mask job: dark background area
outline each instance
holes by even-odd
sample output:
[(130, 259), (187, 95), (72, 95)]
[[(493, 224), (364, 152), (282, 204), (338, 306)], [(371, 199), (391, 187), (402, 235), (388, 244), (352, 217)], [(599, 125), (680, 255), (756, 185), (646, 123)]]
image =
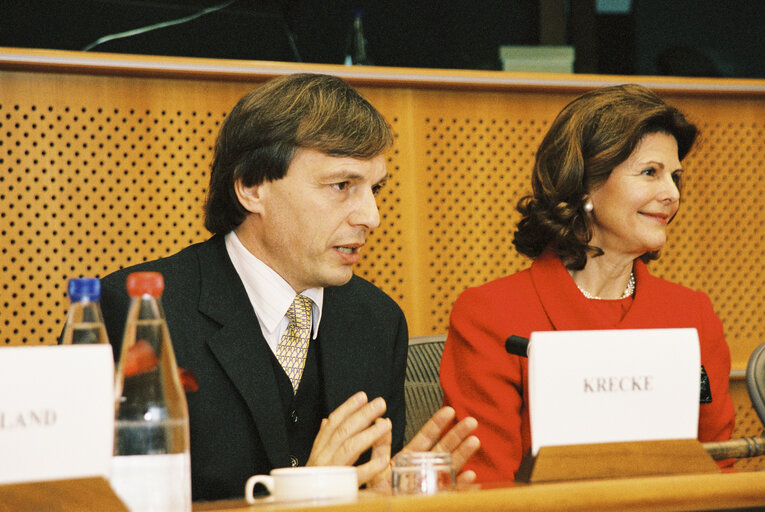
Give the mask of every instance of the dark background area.
[[(183, 24), (101, 44), (92, 51), (255, 60), (301, 61), (315, 63), (343, 63), (355, 10), (361, 10), (369, 60), (375, 65), (432, 68), (501, 69), (498, 53), (500, 45), (568, 44), (576, 47), (576, 72), (596, 73), (765, 78), (765, 6), (758, 0), (635, 0), (631, 1), (562, 0), (237, 0), (226, 8)], [(0, 46), (79, 50), (103, 36), (185, 16), (224, 2), (216, 0), (4, 0), (0, 5)], [(627, 5), (614, 12), (607, 7), (615, 4)]]

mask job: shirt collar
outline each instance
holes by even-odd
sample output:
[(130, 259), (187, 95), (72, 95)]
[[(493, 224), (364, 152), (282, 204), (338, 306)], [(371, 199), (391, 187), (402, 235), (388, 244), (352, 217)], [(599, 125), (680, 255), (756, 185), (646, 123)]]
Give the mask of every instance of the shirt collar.
[[(276, 330), (297, 294), (287, 282), (275, 271), (248, 251), (239, 239), (235, 232), (231, 231), (225, 237), (226, 250), (244, 286), (253, 308), (265, 329), (270, 333)], [(312, 338), (316, 338), (318, 332), (323, 304), (323, 288), (311, 288), (300, 293), (311, 299), (314, 303), (312, 311)]]

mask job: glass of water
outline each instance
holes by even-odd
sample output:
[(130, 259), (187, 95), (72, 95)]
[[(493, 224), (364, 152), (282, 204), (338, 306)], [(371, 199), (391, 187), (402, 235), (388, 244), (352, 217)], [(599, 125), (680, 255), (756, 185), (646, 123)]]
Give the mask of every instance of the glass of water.
[(428, 495), (454, 488), (456, 483), (455, 474), (451, 458), (451, 454), (439, 452), (402, 452), (395, 456), (393, 461), (392, 478), (393, 493), (397, 495)]

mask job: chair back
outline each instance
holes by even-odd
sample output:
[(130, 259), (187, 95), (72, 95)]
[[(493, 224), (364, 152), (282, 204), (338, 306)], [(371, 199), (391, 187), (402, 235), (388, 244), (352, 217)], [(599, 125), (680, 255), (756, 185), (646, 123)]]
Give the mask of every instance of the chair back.
[(753, 352), (749, 359), (746, 371), (746, 379), (747, 389), (753, 406), (763, 425), (765, 425), (765, 343), (761, 343)]
[(442, 406), (443, 394), (439, 380), (439, 371), (446, 335), (410, 337), (405, 378), (406, 423), (405, 432), (405, 444), (409, 442), (412, 438), (435, 412)]

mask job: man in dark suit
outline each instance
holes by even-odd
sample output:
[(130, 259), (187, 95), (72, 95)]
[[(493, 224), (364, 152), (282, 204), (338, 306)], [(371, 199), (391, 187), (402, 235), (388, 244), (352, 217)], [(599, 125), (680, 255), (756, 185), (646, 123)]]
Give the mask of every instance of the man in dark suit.
[[(102, 280), (102, 306), (109, 335), (118, 355), (129, 302), (124, 286), (128, 274), (135, 271), (159, 271), (165, 278), (163, 304), (178, 364), (197, 375), (198, 391), (188, 394), (192, 472), (192, 491), (194, 500), (242, 496), (247, 477), (289, 465), (357, 465), (359, 484), (385, 485), (390, 479), (390, 455), (402, 449), (405, 419), (404, 380), (408, 338), (405, 316), (395, 302), (372, 284), (351, 273), (367, 235), (380, 221), (374, 195), (387, 179), (384, 153), (393, 140), (388, 125), (377, 111), (341, 79), (324, 75), (300, 74), (273, 79), (242, 98), (223, 123), (216, 145), (205, 212), (205, 225), (215, 236), (169, 257), (118, 271)], [(440, 436), (453, 419), (453, 409), (441, 409), (404, 450), (438, 449), (452, 452), (457, 469), (478, 448), (474, 418), (465, 419)], [(470, 481), (475, 475), (466, 472), (460, 479)]]

